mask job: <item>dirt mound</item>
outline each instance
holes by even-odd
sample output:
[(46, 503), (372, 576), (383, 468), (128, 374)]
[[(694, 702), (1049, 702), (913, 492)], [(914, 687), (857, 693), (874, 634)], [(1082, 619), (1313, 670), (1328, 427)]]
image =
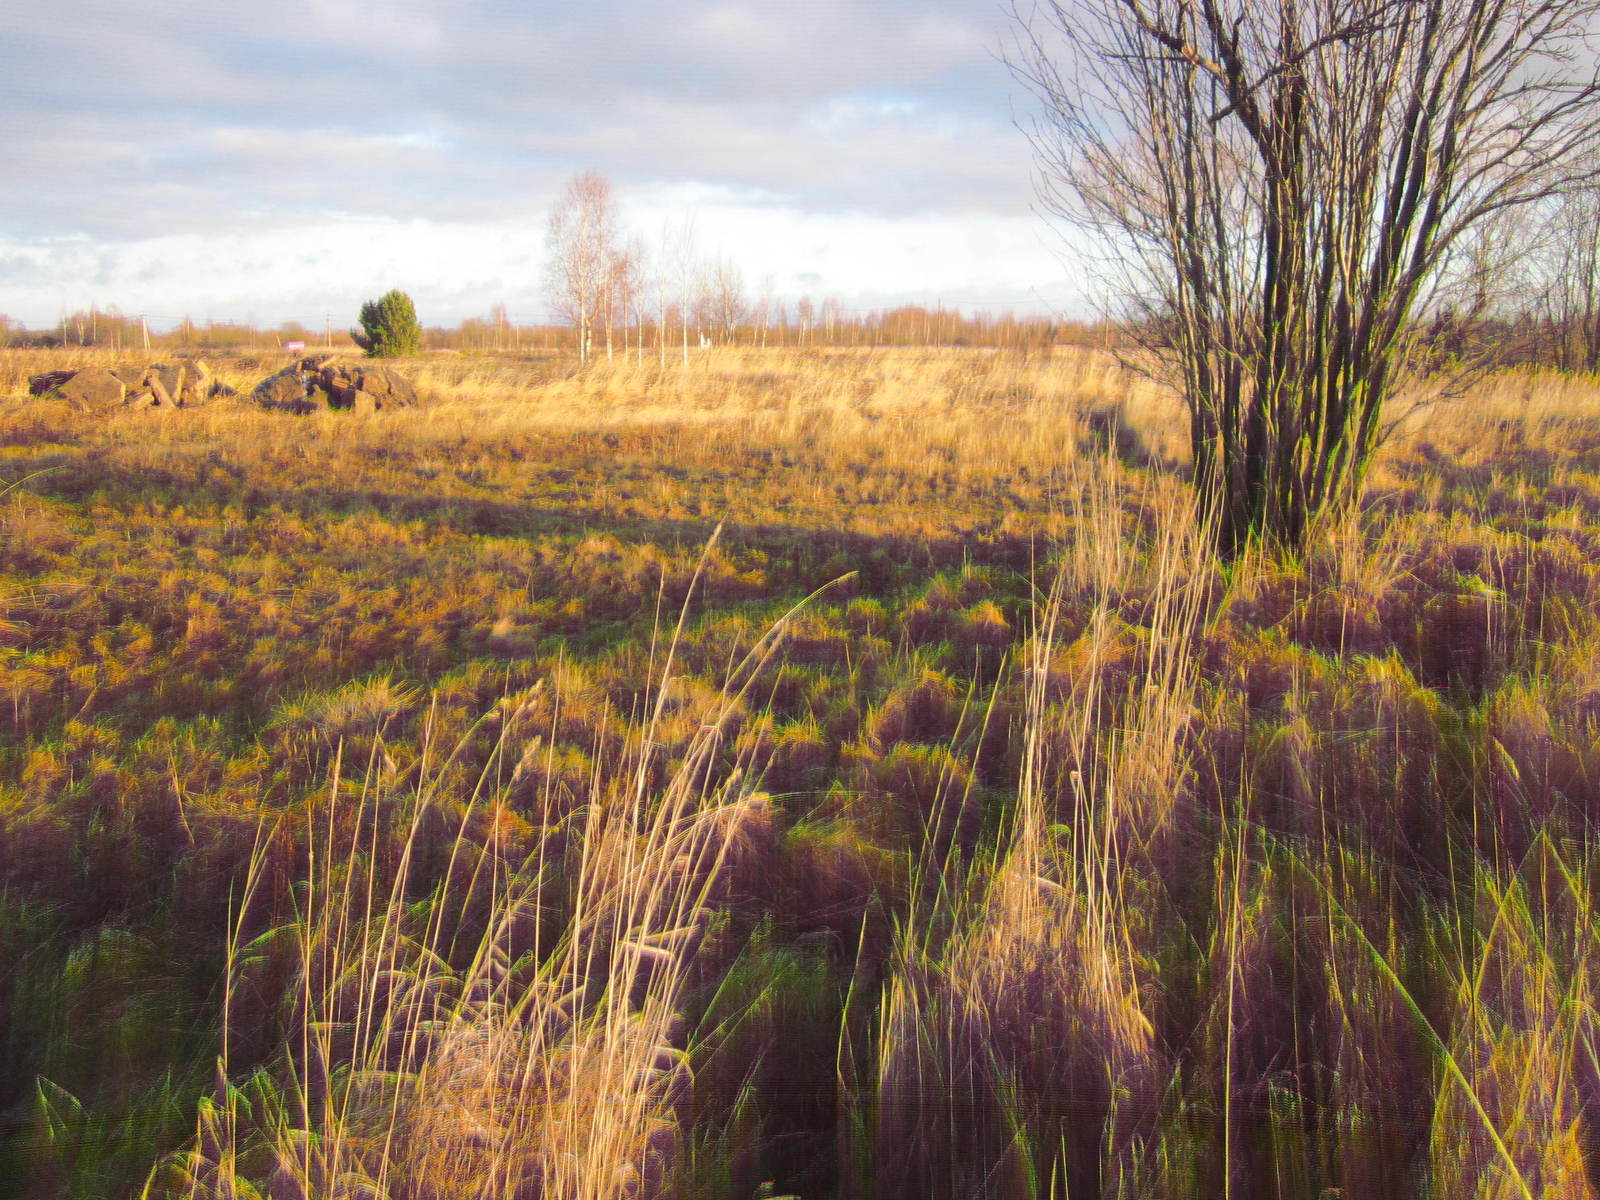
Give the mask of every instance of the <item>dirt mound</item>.
[(191, 407), (236, 394), (233, 389), (213, 378), (207, 365), (199, 360), (186, 360), (175, 365), (157, 364), (142, 367), (94, 368), (51, 371), (29, 377), (29, 393), (34, 396), (57, 395), (80, 411), (105, 411), (116, 407), (146, 406)]
[(410, 381), (392, 368), (325, 357), (308, 357), (268, 377), (253, 390), (251, 398), (265, 408), (305, 414), (323, 408), (338, 410), (379, 411), (386, 407), (408, 407), (417, 404), (417, 393)]

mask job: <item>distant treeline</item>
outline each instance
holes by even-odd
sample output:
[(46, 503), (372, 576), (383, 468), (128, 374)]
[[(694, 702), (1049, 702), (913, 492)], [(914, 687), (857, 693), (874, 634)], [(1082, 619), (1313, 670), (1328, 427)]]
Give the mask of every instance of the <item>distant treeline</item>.
[[(694, 311), (687, 314), (693, 347), (736, 345), (769, 348), (938, 346), (1037, 350), (1056, 345), (1113, 349), (1142, 339), (1109, 323), (907, 306), (873, 311), (847, 310), (831, 299), (817, 305), (803, 299), (793, 306), (777, 302), (751, 303), (745, 320), (728, 330), (698, 327)], [(48, 328), (31, 328), (0, 314), (0, 347), (91, 347), (107, 349), (200, 350), (221, 353), (293, 348), (295, 343), (347, 353), (357, 350), (346, 329), (329, 325), (316, 330), (293, 320), (270, 328), (237, 322), (183, 322), (170, 329), (151, 329), (141, 317), (125, 315), (113, 308), (76, 311)], [(1507, 316), (1464, 317), (1447, 310), (1429, 317), (1417, 331), (1419, 350), (1442, 365), (1487, 357), (1501, 364), (1543, 366), (1569, 372), (1600, 372), (1600, 318), (1582, 311), (1564, 318), (1530, 311)], [(425, 327), (424, 350), (494, 353), (557, 353), (574, 348), (575, 330), (558, 324), (514, 324), (499, 306), (486, 317), (465, 319), (458, 325)], [(677, 353), (683, 313), (669, 305), (664, 322), (647, 318), (616, 326), (596, 339), (595, 353), (626, 354)], [(1159, 340), (1159, 328), (1146, 328), (1138, 333)]]
[[(792, 306), (774, 301), (749, 303), (745, 318), (730, 329), (699, 321), (693, 309), (687, 314), (692, 346), (729, 345), (776, 347), (958, 346), (1029, 349), (1058, 345), (1102, 346), (1117, 335), (1105, 324), (986, 312), (967, 314), (952, 310), (912, 306), (874, 311), (848, 310), (832, 299), (816, 304), (804, 298)], [(0, 315), (0, 347), (70, 347), (235, 350), (275, 349), (299, 342), (310, 348), (356, 349), (346, 329), (333, 324), (314, 329), (294, 320), (270, 328), (237, 322), (180, 322), (175, 328), (155, 329), (142, 318), (110, 309), (87, 309), (67, 315), (48, 328), (32, 328)], [(573, 347), (574, 330), (557, 324), (514, 324), (499, 306), (486, 317), (469, 318), (454, 326), (426, 326), (423, 349), (492, 352), (559, 351)], [(664, 322), (647, 315), (598, 334), (596, 353), (654, 352), (664, 346), (669, 352), (678, 349), (684, 315), (678, 306), (668, 306)]]

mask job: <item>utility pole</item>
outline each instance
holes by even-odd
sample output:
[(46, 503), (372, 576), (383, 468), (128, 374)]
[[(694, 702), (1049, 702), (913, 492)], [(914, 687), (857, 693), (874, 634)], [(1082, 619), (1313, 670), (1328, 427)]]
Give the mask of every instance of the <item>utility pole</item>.
[(141, 313), (140, 320), (144, 349), (148, 351), (150, 348), (150, 341), (148, 329), (145, 317)]
[(331, 351), (332, 347), (331, 342), (331, 313), (325, 313), (325, 348)]

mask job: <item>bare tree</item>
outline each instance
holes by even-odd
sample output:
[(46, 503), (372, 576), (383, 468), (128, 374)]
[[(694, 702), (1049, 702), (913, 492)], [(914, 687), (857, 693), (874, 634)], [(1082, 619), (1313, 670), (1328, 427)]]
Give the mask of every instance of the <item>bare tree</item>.
[(609, 315), (604, 311), (615, 262), (616, 218), (611, 183), (597, 172), (587, 171), (574, 176), (550, 213), (548, 233), (549, 259), (549, 284), (556, 312), (576, 329), (580, 360), (586, 363), (591, 353), (595, 322), (605, 315), (609, 337)]
[(665, 222), (663, 226), (655, 276), (658, 328), (657, 339), (659, 363), (665, 365), (669, 318), (676, 312), (680, 325), (682, 361), (685, 366), (689, 363), (688, 327), (698, 288), (698, 265), (694, 216), (690, 213), (677, 222)]
[(626, 244), (617, 254), (614, 261), (613, 286), (619, 317), (623, 326), (623, 352), (626, 359), (628, 347), (628, 330), (632, 328), (638, 359), (642, 364), (644, 349), (644, 299), (647, 286), (647, 250), (643, 240), (635, 236), (630, 238)]
[(1541, 298), (1551, 360), (1560, 370), (1600, 372), (1600, 189), (1588, 189), (1566, 196), (1553, 212), (1543, 264)]
[(742, 273), (730, 259), (721, 255), (706, 267), (701, 293), (702, 313), (702, 324), (710, 328), (720, 344), (729, 345), (735, 342), (738, 329), (749, 314), (749, 305), (745, 295)]
[(1321, 514), (1354, 499), (1381, 433), (1381, 409), (1403, 381), (1421, 304), (1446, 275), (1450, 254), (1487, 218), (1559, 193), (1595, 174), (1597, 80), (1587, 40), (1600, 0), (1043, 0), (1027, 10), (1012, 7), (1019, 25), (1010, 65), (1043, 103), (1033, 133), (1045, 205), (1102, 240), (1136, 340), (1178, 383), (1188, 406), (1195, 483), (1217, 518), (1219, 550), (1231, 556), (1256, 537), (1297, 549)]
[(840, 303), (836, 297), (830, 296), (824, 299), (821, 308), (820, 319), (825, 328), (827, 341), (831, 343), (838, 338), (842, 320), (842, 312)]
[(616, 326), (621, 325), (623, 355), (626, 360), (628, 345), (628, 328), (635, 307), (640, 278), (643, 250), (636, 238), (625, 245), (613, 247), (609, 254), (601, 295), (604, 318), (606, 356), (609, 362), (614, 356), (613, 332)]
[(506, 306), (502, 303), (497, 303), (491, 307), (490, 320), (494, 330), (493, 347), (498, 350), (503, 350), (507, 348), (510, 326)]
[(759, 294), (751, 308), (750, 318), (755, 331), (752, 337), (758, 337), (760, 346), (766, 348), (769, 334), (775, 322), (777, 303), (775, 295), (775, 277), (769, 272), (762, 279)]
[(808, 344), (811, 340), (815, 322), (815, 310), (811, 297), (802, 295), (796, 305), (796, 311), (799, 328), (799, 335), (798, 340), (800, 344)]

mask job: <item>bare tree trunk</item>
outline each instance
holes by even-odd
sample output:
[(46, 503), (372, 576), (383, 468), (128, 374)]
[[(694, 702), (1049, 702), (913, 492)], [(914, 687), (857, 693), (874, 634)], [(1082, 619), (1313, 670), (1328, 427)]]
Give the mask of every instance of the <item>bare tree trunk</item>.
[(608, 282), (601, 290), (601, 303), (604, 316), (605, 348), (607, 361), (611, 361), (613, 357), (612, 335), (613, 331), (613, 304), (610, 285)]

